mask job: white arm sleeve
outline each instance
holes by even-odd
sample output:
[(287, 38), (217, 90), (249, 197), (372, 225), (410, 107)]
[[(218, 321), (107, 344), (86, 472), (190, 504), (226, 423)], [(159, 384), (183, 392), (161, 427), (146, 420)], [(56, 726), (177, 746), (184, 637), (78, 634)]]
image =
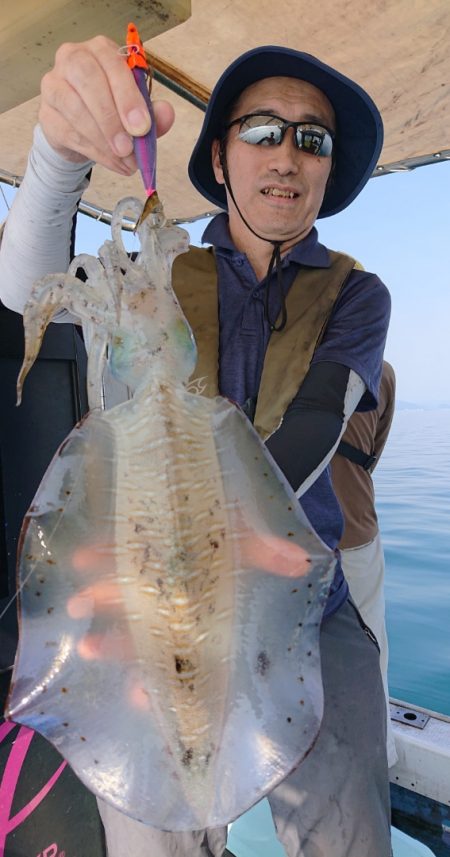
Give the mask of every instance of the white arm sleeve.
[(345, 431), (349, 419), (352, 414), (359, 403), (366, 389), (364, 382), (358, 374), (354, 370), (350, 370), (347, 387), (344, 400), (344, 417), (340, 433), (333, 446), (312, 473), (304, 480), (295, 493), (299, 499), (311, 486), (325, 468), (333, 456)]
[[(78, 164), (66, 161), (50, 147), (41, 129), (38, 125), (34, 133), (34, 143), (29, 155), (27, 170), (23, 182), (16, 195), (5, 225), (0, 253), (0, 299), (9, 308), (21, 314), (28, 299), (33, 283), (40, 277), (48, 273), (67, 271), (70, 260), (70, 244), (72, 221), (80, 198), (88, 183), (86, 176), (92, 165), (91, 161)], [(70, 321), (72, 317), (63, 309), (54, 316), (54, 321)]]

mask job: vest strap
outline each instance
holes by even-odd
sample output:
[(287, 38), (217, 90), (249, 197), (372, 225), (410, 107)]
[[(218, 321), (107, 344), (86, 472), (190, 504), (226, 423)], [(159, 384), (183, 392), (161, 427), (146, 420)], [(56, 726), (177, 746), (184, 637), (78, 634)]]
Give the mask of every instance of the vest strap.
[(338, 446), (336, 452), (350, 461), (362, 467), (366, 472), (377, 462), (377, 456), (373, 454), (367, 454), (362, 450), (350, 444), (345, 441), (341, 441)]

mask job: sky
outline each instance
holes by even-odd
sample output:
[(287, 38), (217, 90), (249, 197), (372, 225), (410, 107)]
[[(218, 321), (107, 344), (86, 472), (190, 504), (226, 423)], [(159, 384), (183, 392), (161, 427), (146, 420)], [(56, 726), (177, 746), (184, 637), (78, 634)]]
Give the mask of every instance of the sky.
[[(363, 191), (347, 210), (318, 222), (319, 239), (330, 248), (346, 252), (359, 260), (366, 270), (375, 272), (389, 288), (392, 298), (392, 315), (385, 355), (396, 371), (397, 381), (397, 399), (404, 401), (429, 406), (450, 402), (450, 267), (447, 257), (450, 238), (450, 160), (409, 171), (371, 178)], [(85, 216), (80, 216), (76, 251), (94, 253), (109, 233), (109, 228)], [(9, 202), (13, 195), (12, 189), (0, 184), (0, 222), (7, 214), (5, 199)], [(198, 222), (188, 227), (193, 241), (199, 242), (204, 226)]]

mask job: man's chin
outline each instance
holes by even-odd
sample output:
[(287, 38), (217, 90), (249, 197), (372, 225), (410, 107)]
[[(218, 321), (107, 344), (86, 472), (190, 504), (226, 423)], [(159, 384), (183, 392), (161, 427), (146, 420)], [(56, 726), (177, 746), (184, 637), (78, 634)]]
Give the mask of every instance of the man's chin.
[(283, 209), (281, 207), (259, 204), (258, 198), (254, 205), (238, 213), (235, 208), (229, 211), (230, 223), (230, 232), (235, 241), (240, 247), (252, 235), (266, 242), (280, 242), (282, 246), (282, 252), (305, 237), (312, 229), (315, 219), (310, 212), (304, 213), (297, 207), (296, 211)]
[(297, 206), (269, 205), (262, 211), (254, 212), (254, 222), (258, 224), (255, 227), (251, 218), (247, 218), (250, 224), (261, 237), (267, 240), (275, 240), (285, 242), (292, 242), (292, 240), (299, 240), (308, 234), (314, 224), (315, 219), (311, 213), (302, 211), (297, 201)]
[(295, 225), (289, 224), (281, 223), (274, 218), (268, 223), (260, 223), (260, 229), (258, 235), (267, 241), (279, 242), (283, 245), (296, 243), (306, 236), (312, 230), (313, 222), (306, 220), (296, 220)]

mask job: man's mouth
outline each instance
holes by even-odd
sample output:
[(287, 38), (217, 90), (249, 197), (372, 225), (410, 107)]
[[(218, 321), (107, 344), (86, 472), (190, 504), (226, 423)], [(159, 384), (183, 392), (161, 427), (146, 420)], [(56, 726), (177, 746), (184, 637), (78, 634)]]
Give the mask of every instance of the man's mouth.
[(287, 189), (282, 189), (274, 187), (268, 187), (263, 188), (262, 192), (264, 195), (284, 198), (293, 199), (299, 196), (299, 194), (291, 190)]

